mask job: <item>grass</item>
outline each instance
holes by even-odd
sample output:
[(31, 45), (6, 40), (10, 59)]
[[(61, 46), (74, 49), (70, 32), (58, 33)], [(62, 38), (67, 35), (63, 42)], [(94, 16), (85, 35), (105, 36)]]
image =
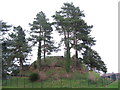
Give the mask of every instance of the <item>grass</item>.
[[(114, 82), (107, 86), (105, 87), (110, 88), (118, 88), (118, 80)], [(119, 83), (120, 83), (120, 82), (119, 81)]]
[[(112, 88), (117, 88), (117, 82), (111, 83), (111, 80), (109, 79), (103, 79), (103, 78), (99, 76), (99, 74), (93, 71), (89, 71), (82, 73), (79, 72), (81, 71), (73, 68), (72, 69), (71, 73), (67, 74), (65, 68), (61, 66), (64, 66), (65, 62), (64, 58), (60, 57), (47, 57), (46, 62), (43, 61), (42, 64), (44, 68), (43, 68), (41, 76), (42, 78), (42, 74), (44, 76), (46, 76), (46, 80), (45, 78), (44, 81), (41, 81), (39, 80), (35, 82), (31, 82), (28, 77), (12, 77), (12, 78), (7, 80), (3, 80), (3, 88), (98, 88), (102, 87), (101, 88), (106, 86), (111, 88), (114, 87)], [(33, 73), (35, 69), (34, 69), (30, 71), (29, 70), (27, 71), (21, 71), (20, 75), (27, 76), (28, 76), (32, 73)], [(84, 64), (81, 64), (82, 68), (84, 69), (83, 71), (87, 69)], [(31, 69), (35, 67), (34, 66), (36, 62), (35, 62), (31, 65)], [(72, 66), (74, 66), (74, 64), (76, 63), (72, 62)], [(55, 67), (53, 66), (57, 65), (57, 67)], [(49, 67), (47, 66), (51, 66), (51, 68)], [(67, 77), (68, 75), (69, 77), (69, 78)], [(108, 85), (109, 83), (110, 85), (110, 86)]]
[[(38, 81), (34, 82), (33, 83), (29, 81), (28, 77), (12, 77), (12, 78), (8, 80), (4, 80), (3, 83), (3, 88), (69, 88), (67, 87), (72, 88), (97, 88), (102, 87), (102, 85), (101, 81), (95, 82), (91, 82), (87, 79), (82, 78), (80, 79), (81, 78), (77, 79), (65, 79), (65, 78), (57, 80), (49, 79), (45, 81), (41, 82)], [(111, 85), (107, 87), (111, 88), (117, 88), (117, 82), (110, 84)], [(104, 80), (104, 82), (104, 84), (108, 83), (106, 82), (105, 81), (107, 81), (108, 80)]]
[(61, 66), (61, 67), (65, 65), (65, 58), (59, 57), (47, 57), (45, 63), (43, 59), (42, 65), (48, 65), (48, 66), (53, 64), (54, 63), (56, 64), (54, 65), (60, 66)]
[(29, 71), (23, 71), (23, 70), (17, 75), (23, 75), (28, 76), (33, 73)]
[[(109, 85), (105, 85), (106, 86), (100, 87), (100, 88), (118, 88), (119, 87), (118, 84), (120, 84), (120, 81), (117, 80), (111, 83)], [(119, 82), (119, 83), (118, 83)]]

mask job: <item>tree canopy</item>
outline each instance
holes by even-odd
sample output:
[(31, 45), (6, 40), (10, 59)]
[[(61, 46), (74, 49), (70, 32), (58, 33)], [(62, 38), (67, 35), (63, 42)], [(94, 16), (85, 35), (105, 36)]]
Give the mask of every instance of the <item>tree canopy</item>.
[(45, 61), (46, 53), (49, 54), (53, 51), (56, 51), (57, 49), (57, 47), (55, 47), (54, 42), (52, 39), (53, 37), (51, 35), (53, 30), (51, 26), (51, 23), (48, 22), (48, 20), (43, 12), (42, 11), (40, 12), (36, 15), (35, 21), (32, 22), (34, 23), (30, 24), (31, 28), (31, 36), (30, 40), (33, 41), (33, 45), (38, 43), (38, 53), (37, 58), (38, 56), (37, 60), (38, 58), (39, 67), (41, 65), (41, 61), (42, 53), (43, 51), (44, 56), (43, 54), (44, 58)]
[[(29, 23), (30, 27), (30, 33), (26, 32), (21, 26), (14, 27), (16, 26), (7, 25), (5, 22), (1, 21), (0, 22), (0, 30), (1, 36), (0, 38), (2, 46), (2, 63), (3, 61), (2, 65), (4, 68), (3, 72), (7, 72), (7, 70), (10, 66), (15, 65), (15, 62), (18, 62), (22, 70), (23, 65), (27, 60), (28, 55), (31, 51), (33, 49), (30, 49), (36, 45), (37, 45), (37, 54), (38, 68), (40, 71), (42, 64), (42, 59), (45, 63), (46, 57), (46, 56), (51, 54), (51, 52), (54, 52), (59, 50), (59, 48), (55, 46), (55, 42), (53, 37), (52, 36), (54, 29), (53, 27), (55, 27), (55, 29), (59, 34), (61, 39), (60, 43), (62, 46), (62, 42), (64, 44), (64, 48), (65, 68), (67, 73), (69, 73), (71, 70), (71, 65), (72, 61), (71, 50), (74, 49), (75, 58), (74, 59), (75, 64), (76, 68), (80, 68), (79, 66), (83, 63), (89, 68), (92, 70), (95, 69), (99, 71), (107, 72), (107, 69), (105, 64), (100, 56), (98, 52), (92, 49), (92, 46), (94, 46), (96, 41), (94, 37), (92, 37), (91, 33), (93, 26), (94, 25), (88, 25), (86, 21), (84, 20), (85, 16), (84, 12), (78, 7), (74, 6), (74, 4), (72, 3), (64, 3), (60, 10), (55, 12), (55, 14), (51, 17), (55, 20), (54, 21), (50, 23), (48, 19), (43, 11), (41, 11), (38, 13), (37, 13), (36, 17), (32, 23)], [(26, 38), (27, 33), (28, 34), (30, 34), (30, 38)], [(32, 44), (32, 46), (31, 46), (27, 43), (31, 42)], [(10, 32), (10, 33), (7, 32), (11, 31)]]
[(61, 39), (64, 43), (66, 50), (66, 58), (67, 72), (69, 72), (70, 68), (70, 51), (72, 47), (75, 51), (76, 61), (76, 65), (77, 67), (79, 63), (78, 54), (78, 50), (81, 54), (81, 50), (82, 52), (84, 48), (85, 50), (87, 47), (91, 47), (91, 46), (95, 45), (95, 41), (93, 37), (91, 37), (90, 32), (91, 32), (91, 28), (94, 26), (90, 25), (92, 26), (87, 25), (87, 23), (81, 18), (86, 16), (84, 14), (79, 8), (80, 7), (76, 7), (72, 4), (74, 3), (64, 3), (64, 5), (62, 8), (61, 6), (61, 10), (55, 13), (57, 14), (53, 15), (54, 20), (55, 20), (54, 24), (56, 28), (56, 30), (61, 34), (59, 35), (64, 35), (64, 38)]

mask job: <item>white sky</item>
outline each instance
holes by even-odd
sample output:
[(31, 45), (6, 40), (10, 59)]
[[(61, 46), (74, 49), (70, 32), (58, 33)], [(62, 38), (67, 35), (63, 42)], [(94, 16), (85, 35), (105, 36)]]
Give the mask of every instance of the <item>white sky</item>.
[[(118, 72), (118, 1), (120, 0), (0, 0), (0, 20), (3, 20), (4, 22), (8, 22), (8, 24), (12, 24), (16, 26), (19, 25), (20, 25), (24, 28), (22, 29), (28, 29), (29, 31), (29, 27), (28, 23), (32, 23), (33, 20), (38, 12), (43, 11), (50, 20), (51, 22), (52, 20), (51, 16), (55, 14), (55, 11), (61, 10), (60, 9), (64, 2), (73, 2), (74, 5), (80, 7), (80, 10), (84, 10), (85, 16), (85, 21), (89, 24), (87, 25), (92, 25), (94, 26), (91, 33), (92, 36), (96, 38), (94, 39), (97, 40), (96, 45), (92, 48), (98, 52), (107, 66), (108, 70), (109, 73), (114, 72)], [(57, 34), (55, 34), (54, 36), (55, 38), (53, 39), (57, 40), (59, 38)], [(31, 59), (36, 60), (36, 52), (34, 52), (34, 57)], [(64, 52), (60, 52), (55, 55), (60, 55)]]

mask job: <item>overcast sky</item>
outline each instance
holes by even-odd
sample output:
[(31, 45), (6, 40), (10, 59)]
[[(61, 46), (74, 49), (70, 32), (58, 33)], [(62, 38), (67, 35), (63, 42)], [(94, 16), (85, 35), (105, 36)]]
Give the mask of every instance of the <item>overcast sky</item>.
[[(12, 24), (15, 26), (21, 25), (23, 28), (29, 30), (29, 26), (28, 23), (32, 23), (33, 20), (38, 12), (43, 11), (50, 20), (51, 22), (52, 20), (51, 16), (55, 14), (55, 11), (61, 10), (60, 9), (64, 2), (73, 2), (74, 5), (80, 7), (80, 10), (84, 10), (85, 18), (84, 18), (88, 25), (92, 25), (94, 26), (91, 33), (92, 36), (96, 38), (94, 39), (97, 40), (96, 45), (92, 48), (97, 51), (107, 66), (108, 70), (109, 73), (114, 72), (118, 72), (118, 1), (120, 0), (0, 0), (0, 20), (3, 20), (4, 22), (8, 22), (8, 24)], [(34, 56), (32, 59), (32, 60), (36, 60), (36, 52), (34, 52)], [(57, 34), (54, 34), (55, 40), (56, 40), (59, 38)], [(62, 51), (56, 54), (57, 55), (63, 55), (63, 53)]]

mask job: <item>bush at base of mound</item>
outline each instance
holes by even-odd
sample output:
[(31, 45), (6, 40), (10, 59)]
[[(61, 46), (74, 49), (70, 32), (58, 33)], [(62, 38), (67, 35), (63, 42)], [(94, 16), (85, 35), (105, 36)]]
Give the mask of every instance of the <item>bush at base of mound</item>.
[(29, 80), (32, 82), (37, 81), (39, 78), (39, 74), (37, 73), (32, 73), (31, 75), (30, 73)]

